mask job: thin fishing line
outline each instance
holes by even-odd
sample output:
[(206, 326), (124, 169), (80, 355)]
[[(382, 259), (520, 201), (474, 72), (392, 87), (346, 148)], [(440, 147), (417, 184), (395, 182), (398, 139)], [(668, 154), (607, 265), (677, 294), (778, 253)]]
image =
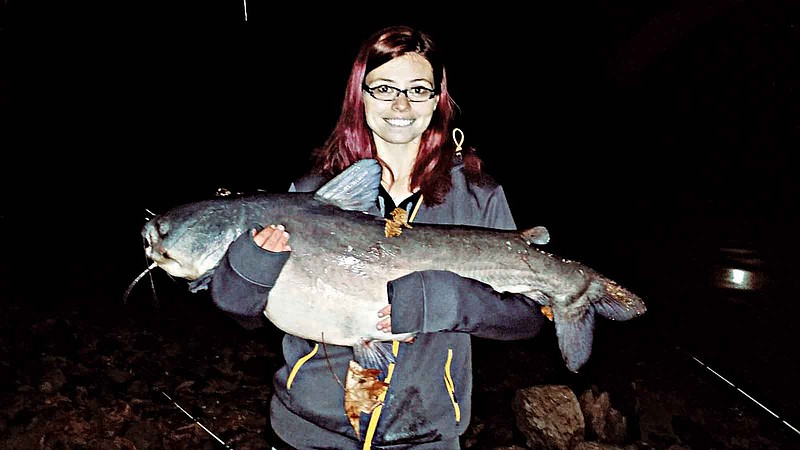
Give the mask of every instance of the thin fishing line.
[(699, 364), (707, 369), (713, 374), (738, 391), (750, 400), (780, 421), (789, 428), (799, 435), (800, 435), (800, 430), (799, 430), (777, 414), (743, 390), (735, 385), (730, 381), (698, 358), (691, 354), (684, 351), (686, 354)]
[(198, 425), (205, 431), (220, 443), (225, 446), (226, 449), (234, 449), (227, 444), (196, 419), (190, 414), (182, 407), (164, 392), (160, 391), (164, 396), (172, 402), (175, 406), (192, 420)]

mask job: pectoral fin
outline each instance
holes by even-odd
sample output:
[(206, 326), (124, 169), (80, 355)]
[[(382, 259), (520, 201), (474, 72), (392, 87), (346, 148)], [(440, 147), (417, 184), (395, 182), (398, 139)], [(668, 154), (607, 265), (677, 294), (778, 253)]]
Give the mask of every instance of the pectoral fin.
[(375, 159), (364, 159), (353, 164), (316, 191), (314, 197), (322, 202), (333, 205), (345, 210), (367, 211), (370, 207), (374, 206), (378, 194), (382, 167)]

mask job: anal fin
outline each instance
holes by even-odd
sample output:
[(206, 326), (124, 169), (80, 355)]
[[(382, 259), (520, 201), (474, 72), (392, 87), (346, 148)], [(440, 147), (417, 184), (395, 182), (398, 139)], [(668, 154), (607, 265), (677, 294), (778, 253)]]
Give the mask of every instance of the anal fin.
[(396, 359), (392, 350), (393, 343), (389, 341), (364, 340), (353, 347), (355, 360), (360, 366), (366, 369), (379, 369), (383, 378), (388, 372), (389, 364), (395, 363)]

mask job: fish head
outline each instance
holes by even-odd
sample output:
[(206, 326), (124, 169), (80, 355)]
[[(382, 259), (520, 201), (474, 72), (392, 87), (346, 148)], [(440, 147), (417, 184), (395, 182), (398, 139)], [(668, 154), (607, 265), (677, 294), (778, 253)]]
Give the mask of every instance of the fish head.
[(230, 245), (245, 229), (242, 211), (243, 206), (229, 200), (211, 200), (203, 202), (193, 203), (180, 206), (153, 218), (145, 224), (141, 232), (144, 240), (146, 256), (171, 276), (192, 281), (209, 276), (219, 263)]

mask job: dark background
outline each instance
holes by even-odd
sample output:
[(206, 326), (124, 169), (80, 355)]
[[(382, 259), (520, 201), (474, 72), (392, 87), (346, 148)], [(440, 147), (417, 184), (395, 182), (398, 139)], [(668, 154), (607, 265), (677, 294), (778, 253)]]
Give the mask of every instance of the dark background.
[[(278, 7), (266, 1), (248, 1), (246, 22), (243, 5), (234, 1), (62, 3), (58, 5), (7, 0), (2, 6), (0, 101), (3, 108), (2, 226), (20, 286), (48, 279), (40, 288), (56, 290), (83, 269), (116, 267), (105, 281), (122, 289), (143, 267), (138, 232), (149, 210), (159, 212), (184, 201), (210, 197), (219, 186), (244, 193), (258, 189), (282, 191), (308, 168), (311, 150), (322, 143), (337, 120), (346, 78), (361, 39), (383, 26), (402, 23), (418, 26), (433, 35), (447, 53), (450, 90), (462, 111), (457, 124), (485, 161), (487, 170), (504, 185), (519, 226), (547, 225), (553, 237), (551, 250), (584, 262), (633, 288), (649, 300), (650, 313), (666, 317), (662, 343), (691, 346), (797, 424), (797, 315), (795, 261), (798, 219), (795, 153), (800, 135), (799, 87), (800, 3), (791, 1), (605, 1), (483, 5), (374, 4), (324, 8), (304, 1)], [(720, 292), (712, 287), (711, 272), (724, 247), (753, 251), (771, 283), (757, 294)]]
[(489, 171), (505, 185), (519, 223), (525, 225), (547, 224), (558, 235), (593, 242), (606, 234), (650, 233), (653, 226), (685, 224), (689, 238), (772, 242), (792, 230), (796, 194), (791, 151), (798, 137), (797, 4), (789, 1), (584, 2), (580, 5), (479, 8), (422, 5), (394, 10), (373, 6), (321, 7), (298, 4), (279, 11), (266, 2), (248, 2), (246, 23), (242, 4), (234, 1), (95, 4), (74, 1), (56, 5), (9, 1), (3, 6), (4, 102), (7, 111), (3, 194), (17, 207), (29, 207), (31, 192), (47, 204), (33, 208), (37, 213), (59, 204), (81, 216), (102, 207), (103, 213), (139, 214), (144, 207), (160, 211), (178, 201), (212, 193), (217, 188), (282, 190), (308, 167), (309, 151), (322, 143), (336, 121), (351, 61), (362, 38), (384, 25), (406, 22), (429, 31), (447, 51), (452, 92), (462, 112), (458, 125), (465, 131), (467, 143), (477, 147)]

